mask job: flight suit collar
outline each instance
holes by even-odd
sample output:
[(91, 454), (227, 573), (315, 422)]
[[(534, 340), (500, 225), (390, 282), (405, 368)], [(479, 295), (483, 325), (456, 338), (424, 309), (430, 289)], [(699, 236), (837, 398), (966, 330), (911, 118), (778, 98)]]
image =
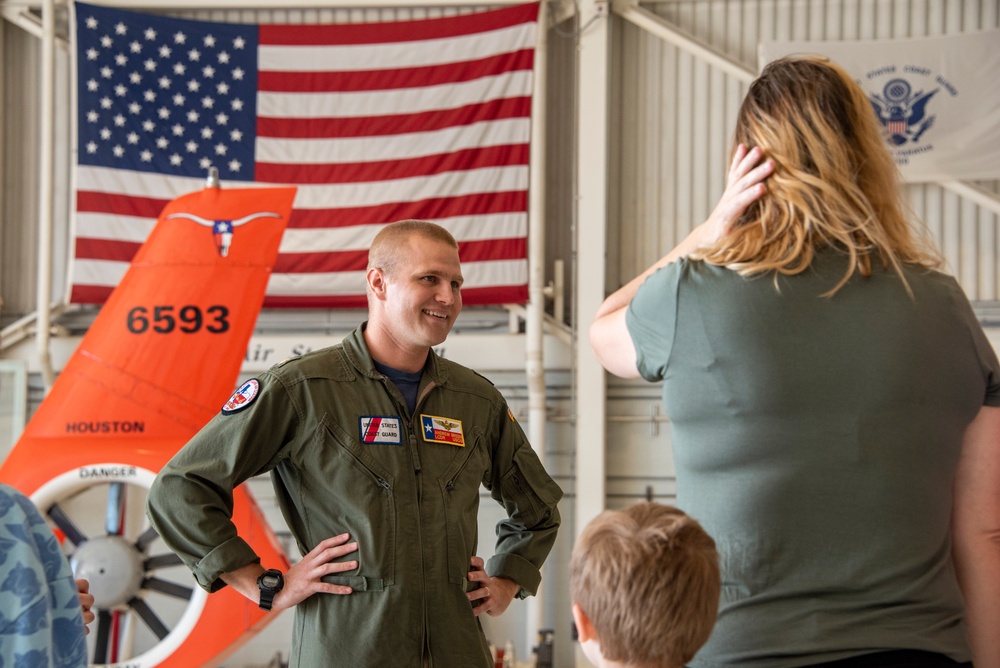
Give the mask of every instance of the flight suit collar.
[[(359, 373), (369, 378), (378, 379), (382, 377), (381, 373), (376, 369), (363, 334), (368, 324), (366, 320), (360, 326), (344, 339), (343, 348), (350, 363)], [(441, 386), (446, 382), (448, 375), (437, 354), (431, 349), (424, 367), (423, 372), (425, 381), (429, 379), (437, 386)]]

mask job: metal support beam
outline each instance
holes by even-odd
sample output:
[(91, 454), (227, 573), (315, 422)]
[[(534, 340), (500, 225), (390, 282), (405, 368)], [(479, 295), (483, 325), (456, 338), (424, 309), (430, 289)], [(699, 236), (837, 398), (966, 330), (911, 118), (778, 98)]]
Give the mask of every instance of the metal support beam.
[(938, 183), (940, 186), (955, 193), (960, 196), (972, 201), (977, 205), (997, 215), (1000, 215), (1000, 195), (986, 190), (972, 183), (961, 181), (947, 181)]
[(749, 83), (756, 77), (755, 73), (740, 62), (651, 12), (631, 2), (622, 2), (614, 4), (614, 11), (623, 18), (654, 35), (701, 59), (744, 82)]
[(36, 346), (46, 393), (55, 381), (50, 352), (50, 308), (52, 285), (52, 254), (54, 181), (55, 114), (55, 0), (45, 0), (42, 14), (43, 28), (40, 82), (41, 90), (41, 120), (39, 194), (39, 213), (37, 299), (36, 303), (37, 313)]
[(586, 26), (579, 38), (577, 187), (576, 201), (576, 282), (575, 328), (577, 336), (575, 353), (576, 363), (575, 391), (576, 401), (576, 534), (605, 507), (605, 443), (606, 383), (605, 372), (597, 361), (588, 339), (589, 324), (605, 296), (608, 167), (609, 35), (609, 24), (606, 3), (590, 1), (582, 2), (580, 25)]

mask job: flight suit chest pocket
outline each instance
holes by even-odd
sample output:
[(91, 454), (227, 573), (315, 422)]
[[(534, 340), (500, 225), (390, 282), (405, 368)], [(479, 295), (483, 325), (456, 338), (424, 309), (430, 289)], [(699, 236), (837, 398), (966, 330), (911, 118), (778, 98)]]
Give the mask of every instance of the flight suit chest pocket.
[(345, 560), (358, 559), (359, 567), (355, 571), (338, 574), (342, 578), (363, 578), (368, 584), (363, 591), (379, 591), (385, 586), (393, 584), (395, 572), (396, 538), (396, 511), (395, 482), (391, 473), (364, 448), (388, 446), (362, 444), (350, 435), (327, 415), (321, 420), (324, 445), (322, 458), (317, 463), (316, 470), (305, 474), (318, 486), (316, 497), (325, 500), (315, 512), (324, 514), (320, 521), (335, 535), (346, 531), (358, 545), (357, 553), (345, 556)]
[(466, 446), (437, 480), (442, 500), (446, 520), (445, 525), (448, 561), (448, 576), (450, 584), (465, 585), (470, 565), (470, 559), (474, 555), (478, 541), (478, 518), (479, 498), (483, 477), (489, 466), (489, 456), (483, 440), (483, 430), (477, 427), (468, 436)]

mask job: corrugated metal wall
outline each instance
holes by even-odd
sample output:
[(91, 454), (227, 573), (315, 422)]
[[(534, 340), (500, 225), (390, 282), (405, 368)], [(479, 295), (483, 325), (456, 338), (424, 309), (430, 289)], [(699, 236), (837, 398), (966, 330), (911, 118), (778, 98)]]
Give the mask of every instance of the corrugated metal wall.
[[(613, 28), (612, 169), (610, 204), (609, 247), (608, 290), (615, 289), (667, 252), (710, 212), (723, 187), (727, 156), (736, 112), (747, 87), (733, 78), (618, 17)], [(963, 33), (1000, 27), (999, 0), (675, 0), (641, 5), (756, 72), (758, 42), (773, 40), (856, 40), (901, 38)], [(923, 220), (970, 299), (984, 301), (1000, 300), (998, 216), (936, 185), (907, 186), (916, 219)], [(1000, 181), (977, 184), (990, 192), (1000, 192)]]

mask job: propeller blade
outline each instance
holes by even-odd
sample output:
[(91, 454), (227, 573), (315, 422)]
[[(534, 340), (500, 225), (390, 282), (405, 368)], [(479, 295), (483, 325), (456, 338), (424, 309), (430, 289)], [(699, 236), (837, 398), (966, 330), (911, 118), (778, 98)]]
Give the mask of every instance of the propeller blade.
[(182, 565), (183, 563), (180, 557), (173, 553), (168, 553), (166, 554), (152, 556), (145, 561), (145, 567), (146, 571), (151, 571), (174, 566)]
[(153, 527), (149, 527), (139, 536), (135, 543), (135, 548), (141, 552), (145, 552), (149, 545), (159, 537), (157, 532)]
[(125, 499), (125, 485), (121, 482), (112, 482), (109, 486), (106, 514), (105, 528), (108, 535), (121, 535), (124, 523)]
[(155, 635), (162, 641), (168, 635), (169, 630), (144, 600), (136, 597), (129, 602), (130, 607), (132, 608)]
[(97, 610), (97, 633), (96, 637), (93, 664), (107, 664), (108, 646), (111, 632), (112, 620), (112, 613), (108, 610)]
[(62, 509), (58, 504), (54, 504), (47, 512), (48, 515), (56, 525), (74, 545), (79, 546), (88, 540), (87, 536), (82, 532)]
[(153, 577), (154, 578), (147, 578), (143, 581), (142, 588), (148, 589), (181, 599), (187, 600), (191, 598), (193, 592), (192, 588), (172, 582)]

